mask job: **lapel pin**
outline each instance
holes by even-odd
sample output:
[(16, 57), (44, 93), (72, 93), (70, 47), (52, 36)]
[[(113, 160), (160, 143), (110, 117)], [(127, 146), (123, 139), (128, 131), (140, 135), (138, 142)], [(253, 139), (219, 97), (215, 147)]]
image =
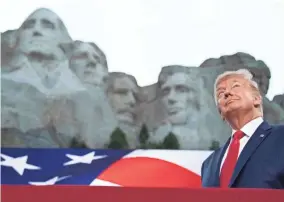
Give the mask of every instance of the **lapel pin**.
[(264, 134), (261, 134), (260, 137), (263, 138), (264, 136)]

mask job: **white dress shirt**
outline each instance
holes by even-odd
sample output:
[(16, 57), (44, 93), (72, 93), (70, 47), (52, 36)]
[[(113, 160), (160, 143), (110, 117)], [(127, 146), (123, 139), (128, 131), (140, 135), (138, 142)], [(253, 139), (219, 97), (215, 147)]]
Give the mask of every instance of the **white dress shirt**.
[[(257, 117), (259, 118), (254, 119), (243, 126), (240, 130), (245, 133), (245, 135), (240, 141), (240, 145), (238, 157), (249, 140), (250, 138), (254, 133), (263, 121), (263, 118), (261, 117)], [(228, 151), (230, 145), (227, 148), (222, 160), (220, 168), (220, 172), (223, 165), (224, 161), (226, 158)], [(231, 142), (230, 143), (231, 145), (232, 139), (232, 137), (236, 131), (237, 130), (232, 130)]]

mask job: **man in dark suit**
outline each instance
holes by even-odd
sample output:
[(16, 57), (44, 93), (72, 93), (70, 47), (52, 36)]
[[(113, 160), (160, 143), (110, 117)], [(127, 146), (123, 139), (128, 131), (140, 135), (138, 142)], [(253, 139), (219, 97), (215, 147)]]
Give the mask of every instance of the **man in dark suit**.
[(222, 118), (232, 127), (232, 135), (225, 144), (225, 145), (212, 153), (203, 163), (201, 173), (203, 187), (240, 188), (263, 188), (284, 189), (284, 125), (272, 126), (267, 123), (263, 118), (262, 99), (257, 83), (252, 80), (252, 75), (248, 70), (242, 69), (243, 70), (225, 72), (219, 76), (216, 80), (214, 88), (215, 97), (215, 101)]

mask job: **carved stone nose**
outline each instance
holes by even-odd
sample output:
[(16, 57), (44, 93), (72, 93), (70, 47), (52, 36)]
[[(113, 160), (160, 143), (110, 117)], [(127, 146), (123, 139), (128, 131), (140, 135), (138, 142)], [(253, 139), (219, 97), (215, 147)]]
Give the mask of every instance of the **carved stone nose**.
[(174, 104), (175, 102), (175, 100), (169, 99), (168, 102), (170, 104)]
[(129, 103), (128, 107), (129, 105), (129, 108), (133, 109), (135, 107), (135, 103), (134, 102), (130, 102), (132, 103)]
[(40, 32), (36, 31), (33, 33), (33, 36), (42, 36), (42, 34)]

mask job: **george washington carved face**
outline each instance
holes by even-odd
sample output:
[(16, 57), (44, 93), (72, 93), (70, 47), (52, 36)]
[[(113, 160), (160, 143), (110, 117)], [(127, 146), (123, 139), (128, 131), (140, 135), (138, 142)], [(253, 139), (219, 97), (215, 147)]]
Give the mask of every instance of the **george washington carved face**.
[(59, 57), (59, 53), (63, 55), (61, 51), (58, 47), (59, 43), (70, 42), (71, 39), (64, 25), (60, 19), (56, 14), (51, 11), (47, 9), (38, 9), (29, 16), (24, 22), (19, 29), (17, 33), (17, 48), (26, 53), (31, 54), (41, 54), (48, 55), (51, 57)]

